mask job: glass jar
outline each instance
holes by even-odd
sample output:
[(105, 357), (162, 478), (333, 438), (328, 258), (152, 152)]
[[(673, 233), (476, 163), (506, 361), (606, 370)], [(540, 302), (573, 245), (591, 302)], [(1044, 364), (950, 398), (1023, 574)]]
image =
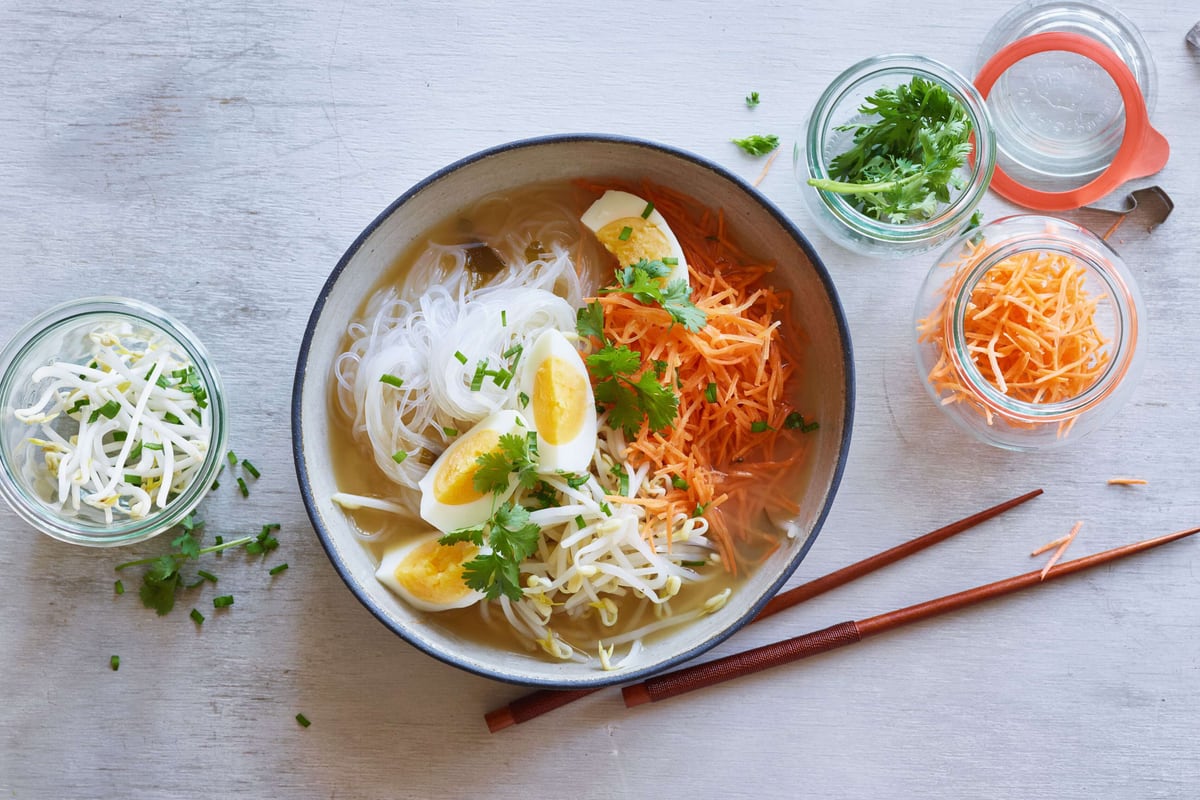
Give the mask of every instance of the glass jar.
[[(885, 55), (864, 60), (839, 75), (820, 96), (810, 116), (802, 149), (799, 138), (794, 151), (794, 169), (808, 210), (821, 229), (839, 245), (868, 256), (887, 258), (901, 258), (940, 246), (970, 227), (972, 217), (988, 186), (995, 163), (995, 141), (990, 118), (980, 94), (970, 81), (948, 66), (918, 55)], [(856, 208), (851, 196), (814, 188), (808, 181), (829, 178), (829, 162), (852, 146), (854, 133), (844, 127), (868, 120), (860, 109), (864, 101), (880, 88), (896, 88), (917, 76), (941, 85), (964, 107), (973, 131), (973, 154), (959, 171), (963, 184), (926, 220), (896, 223), (875, 219)]]
[[(1084, 185), (1105, 170), (1115, 157), (1126, 132), (1124, 102), (1116, 84), (1102, 66), (1081, 53), (1052, 50), (1025, 57), (1011, 66), (998, 78), (987, 99), (997, 139), (999, 166), (1023, 184), (1042, 191), (1064, 191)], [(1148, 115), (1154, 111), (1157, 89), (1155, 69), (1150, 50), (1135, 25), (1119, 11), (1098, 0), (1028, 0), (1012, 8), (990, 29), (977, 54), (977, 71), (1004, 47), (1027, 37), (1050, 32), (1072, 33), (1087, 37), (1115, 53), (1129, 69), (1141, 91)]]
[[(65, 542), (104, 547), (144, 541), (180, 523), (207, 493), (223, 463), (227, 424), (225, 402), (220, 377), (203, 346), (187, 328), (158, 308), (125, 298), (95, 297), (71, 301), (41, 314), (18, 332), (0, 354), (0, 494), (22, 519), (42, 532)], [(58, 451), (44, 447), (58, 437), (65, 443), (82, 430), (81, 420), (108, 428), (104, 419), (124, 421), (116, 400), (111, 408), (64, 409), (52, 398), (56, 379), (80, 386), (89, 378), (50, 366), (67, 363), (81, 372), (105, 373), (94, 361), (97, 345), (121, 353), (170, 353), (173, 363), (194, 365), (195, 374), (168, 375), (162, 366), (155, 384), (170, 392), (180, 417), (187, 415), (173, 397), (195, 397), (198, 429), (206, 418), (210, 432), (205, 448), (195, 445), (202, 458), (185, 485), (172, 492), (163, 507), (152, 501), (144, 514), (115, 514), (107, 521), (100, 505), (60, 501), (59, 476), (49, 468), (49, 453)], [(152, 366), (144, 375), (131, 356), (127, 373), (141, 378), (147, 384), (129, 416), (129, 429), (119, 427), (99, 435), (96, 446), (116, 448), (133, 435), (154, 464), (162, 465), (159, 454), (168, 437), (146, 442), (141, 437), (146, 428), (144, 411), (151, 397), (150, 377), (156, 367)], [(81, 496), (94, 486), (87, 482), (80, 488)], [(204, 393), (194, 395), (192, 380)], [(94, 490), (97, 497), (106, 494), (99, 485)], [(167, 474), (167, 467), (159, 467), (160, 479)], [(17, 410), (36, 409), (34, 416)], [(135, 463), (126, 453), (126, 466)]]
[(1005, 217), (962, 236), (945, 250), (932, 267), (920, 291), (915, 314), (917, 368), (930, 396), (957, 426), (989, 445), (1015, 450), (1032, 450), (1060, 446), (1076, 440), (1106, 423), (1129, 398), (1141, 368), (1143, 350), (1142, 301), (1131, 272), (1116, 252), (1091, 232), (1065, 220), (1039, 215)]

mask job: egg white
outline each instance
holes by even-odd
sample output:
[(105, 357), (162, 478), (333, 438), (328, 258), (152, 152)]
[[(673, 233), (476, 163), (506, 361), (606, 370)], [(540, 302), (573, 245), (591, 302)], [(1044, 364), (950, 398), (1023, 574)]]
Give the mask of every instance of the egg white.
[[(586, 472), (592, 463), (597, 441), (597, 420), (594, 395), (584, 360), (574, 345), (557, 329), (547, 329), (536, 339), (523, 360), (520, 379), (521, 391), (530, 400), (525, 408), (537, 433), (539, 471)], [(558, 370), (556, 382), (550, 380), (551, 369)]]
[[(461, 580), (462, 561), (454, 560), (441, 564), (436, 561), (461, 552), (437, 543), (440, 533), (431, 533), (413, 539), (386, 551), (376, 572), (377, 579), (411, 606), (424, 611), (441, 611), (469, 606), (483, 598), (483, 594), (468, 587)], [(479, 551), (472, 546), (460, 546), (469, 554), (465, 560), (470, 560)]]
[(642, 218), (660, 230), (666, 240), (669, 251), (658, 255), (659, 259), (666, 257), (678, 259), (666, 278), (667, 283), (681, 280), (688, 285), (689, 277), (686, 258), (677, 238), (660, 212), (656, 208), (643, 218), (648, 201), (628, 192), (608, 190), (590, 206), (581, 218), (581, 222), (595, 233), (611, 223), (624, 218)]

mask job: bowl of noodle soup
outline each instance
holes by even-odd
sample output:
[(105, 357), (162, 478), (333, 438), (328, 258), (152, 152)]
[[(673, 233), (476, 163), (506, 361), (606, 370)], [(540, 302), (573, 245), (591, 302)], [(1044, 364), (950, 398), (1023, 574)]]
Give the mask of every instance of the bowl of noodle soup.
[(841, 479), (853, 416), (853, 368), (848, 330), (830, 277), (802, 233), (759, 192), (712, 162), (660, 144), (615, 136), (563, 135), (514, 142), (470, 156), (421, 181), (382, 212), (345, 252), (318, 296), (301, 348), (293, 393), (293, 443), (302, 496), (321, 543), (349, 589), (381, 622), (420, 650), (470, 672), (519, 684), (569, 689), (625, 682), (682, 662), (718, 644), (752, 618), (787, 581), (815, 540)]

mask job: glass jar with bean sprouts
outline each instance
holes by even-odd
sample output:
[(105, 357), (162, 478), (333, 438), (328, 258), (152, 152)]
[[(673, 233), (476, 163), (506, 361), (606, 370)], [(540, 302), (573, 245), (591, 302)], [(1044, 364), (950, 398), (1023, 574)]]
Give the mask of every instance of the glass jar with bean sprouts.
[(0, 494), (26, 523), (60, 540), (99, 547), (142, 541), (174, 526), (196, 507), (220, 470), (225, 442), (225, 408), (219, 377), (202, 345), (188, 329), (159, 309), (129, 299), (101, 297), (72, 301), (40, 315), (18, 333), (0, 355)]

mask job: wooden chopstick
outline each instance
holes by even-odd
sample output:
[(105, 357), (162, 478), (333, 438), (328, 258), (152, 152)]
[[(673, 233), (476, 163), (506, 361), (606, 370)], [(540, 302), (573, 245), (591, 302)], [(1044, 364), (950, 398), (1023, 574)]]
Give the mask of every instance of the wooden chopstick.
[[(778, 612), (832, 590), (933, 545), (1042, 494), (1043, 490), (1039, 488), (991, 507), (824, 576), (782, 593), (766, 603), (751, 623), (759, 621)], [(490, 732), (494, 733), (510, 726), (528, 721), (597, 691), (602, 687), (575, 690), (538, 690), (484, 714)]]
[(1040, 569), (865, 619), (840, 623), (824, 629), (655, 677), (622, 689), (627, 707), (658, 701), (858, 642), (865, 638), (1027, 588), (1040, 585), (1047, 581), (1144, 551), (1200, 532), (1198, 527), (1126, 545), (1056, 565), (1044, 577)]

